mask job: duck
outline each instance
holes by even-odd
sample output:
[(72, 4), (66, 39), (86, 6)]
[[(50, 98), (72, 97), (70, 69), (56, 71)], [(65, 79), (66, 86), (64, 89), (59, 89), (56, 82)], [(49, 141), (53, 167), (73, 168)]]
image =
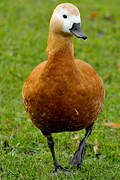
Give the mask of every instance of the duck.
[(79, 169), (81, 167), (85, 153), (87, 139), (91, 133), (93, 128), (93, 125), (97, 119), (98, 116), (104, 103), (105, 95), (104, 83), (102, 79), (91, 65), (81, 60), (74, 58), (74, 53), (73, 40), (74, 36), (80, 39), (86, 40), (87, 38), (86, 34), (83, 33), (81, 29), (81, 19), (79, 10), (76, 6), (71, 3), (62, 3), (57, 6), (54, 10), (50, 20), (48, 40), (47, 47), (46, 51), (48, 55), (48, 59), (42, 62), (34, 68), (27, 78), (23, 86), (22, 91), (22, 96), (25, 109), (33, 123), (42, 133), (47, 139), (48, 146), (52, 155), (53, 160), (54, 168), (53, 172), (57, 172), (61, 170), (65, 171), (69, 171), (68, 169), (61, 166), (58, 162), (56, 158), (54, 147), (54, 141), (51, 133), (78, 131), (84, 129), (86, 132), (84, 137), (80, 143), (78, 148), (74, 154), (70, 161), (71, 167), (75, 166)]

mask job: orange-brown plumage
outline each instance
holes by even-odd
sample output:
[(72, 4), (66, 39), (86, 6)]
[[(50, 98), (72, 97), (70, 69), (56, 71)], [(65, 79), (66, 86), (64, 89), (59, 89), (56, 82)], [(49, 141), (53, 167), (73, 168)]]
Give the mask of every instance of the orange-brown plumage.
[(31, 118), (34, 124), (45, 134), (49, 134), (53, 132), (70, 131), (79, 130), (88, 126), (97, 119), (98, 113), (99, 113), (104, 100), (104, 88), (102, 80), (98, 75), (94, 69), (88, 64), (80, 60), (74, 60), (73, 54), (71, 54), (69, 47), (65, 45), (66, 43), (65, 41), (60, 47), (59, 51), (49, 57), (48, 61), (41, 63), (31, 72), (26, 81), (23, 87), (23, 98), (25, 107)]
[(89, 126), (95, 122), (97, 118), (103, 104), (105, 95), (104, 86), (102, 80), (91, 66), (83, 61), (74, 59), (73, 44), (73, 38), (71, 34), (65, 33), (61, 31), (62, 22), (58, 23), (57, 31), (53, 30), (55, 20), (51, 18), (50, 27), (47, 50), (48, 56), (48, 60), (41, 63), (31, 72), (26, 81), (23, 87), (22, 95), (24, 103), (25, 108), (34, 124), (40, 129), (45, 136), (48, 136), (55, 132), (70, 131), (74, 131), (89, 127)]

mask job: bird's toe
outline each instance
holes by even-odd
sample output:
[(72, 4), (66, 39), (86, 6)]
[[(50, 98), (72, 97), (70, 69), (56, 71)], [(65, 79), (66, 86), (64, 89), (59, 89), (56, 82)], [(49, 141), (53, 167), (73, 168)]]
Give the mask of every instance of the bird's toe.
[(70, 173), (70, 169), (69, 171), (68, 169), (61, 166), (62, 165), (58, 165), (54, 167), (54, 169), (50, 172), (53, 173), (59, 173), (61, 171), (68, 173)]

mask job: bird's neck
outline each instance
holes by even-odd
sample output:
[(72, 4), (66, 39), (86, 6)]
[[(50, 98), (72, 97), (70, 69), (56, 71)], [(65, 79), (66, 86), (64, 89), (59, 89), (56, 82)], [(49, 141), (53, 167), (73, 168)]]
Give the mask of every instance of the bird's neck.
[(74, 56), (73, 41), (73, 37), (70, 35), (60, 34), (49, 32), (48, 42), (47, 51), (46, 49), (48, 56), (48, 61), (64, 61), (68, 63), (69, 63), (69, 62), (74, 60)]

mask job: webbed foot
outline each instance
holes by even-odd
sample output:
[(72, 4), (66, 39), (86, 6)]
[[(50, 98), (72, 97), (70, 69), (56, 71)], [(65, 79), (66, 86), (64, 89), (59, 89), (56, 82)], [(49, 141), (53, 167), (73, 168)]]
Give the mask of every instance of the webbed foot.
[(70, 171), (66, 168), (65, 168), (58, 164), (56, 164), (55, 166), (54, 164), (54, 169), (50, 172), (54, 173), (58, 173), (60, 171), (67, 172), (65, 173), (70, 173)]

